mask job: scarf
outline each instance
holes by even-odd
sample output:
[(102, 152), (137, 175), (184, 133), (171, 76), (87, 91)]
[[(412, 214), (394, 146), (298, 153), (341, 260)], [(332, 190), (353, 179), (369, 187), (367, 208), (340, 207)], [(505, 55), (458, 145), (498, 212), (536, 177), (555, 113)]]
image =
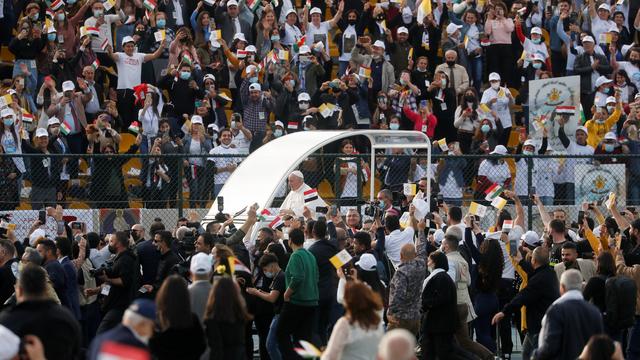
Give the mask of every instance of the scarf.
[(430, 274), (424, 281), (422, 287), (423, 292), (429, 282), (433, 277), (439, 273), (445, 272), (445, 270), (440, 268), (435, 268)]

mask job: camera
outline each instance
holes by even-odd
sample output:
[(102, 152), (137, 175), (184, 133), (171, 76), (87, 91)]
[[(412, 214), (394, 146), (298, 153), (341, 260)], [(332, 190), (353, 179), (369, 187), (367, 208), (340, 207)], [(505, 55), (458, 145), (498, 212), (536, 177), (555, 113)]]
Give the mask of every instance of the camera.
[(366, 205), (364, 209), (364, 214), (367, 216), (375, 218), (379, 216), (380, 212), (380, 202), (377, 200), (374, 201), (366, 203)]
[(95, 268), (89, 269), (89, 272), (90, 276), (95, 277), (93, 278), (106, 274), (107, 271), (111, 271), (114, 264), (112, 260), (108, 260), (110, 261), (107, 261), (98, 268), (96, 270)]

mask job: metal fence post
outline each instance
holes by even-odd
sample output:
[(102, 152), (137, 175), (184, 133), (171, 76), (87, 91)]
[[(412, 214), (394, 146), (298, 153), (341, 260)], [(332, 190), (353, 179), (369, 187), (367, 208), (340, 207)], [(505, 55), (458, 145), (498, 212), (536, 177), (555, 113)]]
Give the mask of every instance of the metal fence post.
[(528, 215), (528, 219), (527, 223), (528, 229), (532, 229), (533, 223), (533, 205), (531, 189), (532, 191), (532, 183), (533, 169), (534, 159), (530, 158), (527, 158), (527, 178), (528, 192), (529, 198), (527, 202), (528, 206), (527, 205)]
[(183, 216), (183, 208), (184, 202), (183, 185), (184, 171), (184, 166), (182, 166), (184, 162), (184, 158), (180, 158), (179, 165), (181, 167), (181, 171), (178, 172), (179, 179), (178, 184), (178, 218), (182, 218)]

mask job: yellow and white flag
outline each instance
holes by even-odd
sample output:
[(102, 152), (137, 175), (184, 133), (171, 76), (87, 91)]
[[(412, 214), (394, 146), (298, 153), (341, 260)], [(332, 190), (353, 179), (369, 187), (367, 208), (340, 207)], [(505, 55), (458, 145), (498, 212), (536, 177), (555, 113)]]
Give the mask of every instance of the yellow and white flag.
[(419, 24), (423, 24), (424, 17), (427, 15), (432, 13), (432, 7), (431, 0), (422, 0), (418, 8), (417, 15), (417, 21)]
[(472, 201), (469, 207), (469, 213), (480, 217), (484, 217), (486, 213), (487, 209), (486, 206), (480, 204)]
[(347, 250), (344, 249), (329, 259), (332, 265), (337, 269), (341, 268), (343, 266), (351, 261), (352, 257), (347, 251)]

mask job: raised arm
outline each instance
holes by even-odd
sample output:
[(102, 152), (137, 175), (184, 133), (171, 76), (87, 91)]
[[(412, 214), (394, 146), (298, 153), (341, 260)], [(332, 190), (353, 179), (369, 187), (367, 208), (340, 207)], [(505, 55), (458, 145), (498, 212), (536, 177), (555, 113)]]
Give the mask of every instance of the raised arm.
[(163, 39), (158, 47), (154, 53), (150, 54), (145, 54), (144, 57), (143, 62), (147, 62), (153, 60), (154, 60), (161, 56), (164, 50), (166, 42), (166, 39)]
[(545, 207), (541, 201), (537, 194), (534, 194), (534, 200), (537, 206), (542, 221), (545, 228), (547, 228), (552, 219), (551, 218)]
[(329, 21), (329, 24), (331, 28), (335, 28), (337, 26), (338, 22), (342, 17), (343, 12), (344, 8), (344, 0), (341, 0), (338, 6), (337, 11), (333, 18)]

